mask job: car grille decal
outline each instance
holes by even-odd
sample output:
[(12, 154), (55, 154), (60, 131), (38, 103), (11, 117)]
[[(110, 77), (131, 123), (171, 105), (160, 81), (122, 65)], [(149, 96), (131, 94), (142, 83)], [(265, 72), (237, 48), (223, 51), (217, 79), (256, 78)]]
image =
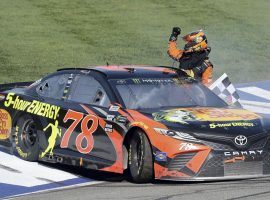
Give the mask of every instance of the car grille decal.
[(175, 170), (179, 171), (184, 168), (189, 161), (193, 158), (196, 153), (194, 152), (190, 152), (192, 153), (187, 153), (178, 155), (174, 158), (172, 159), (168, 165), (168, 169), (171, 170)]

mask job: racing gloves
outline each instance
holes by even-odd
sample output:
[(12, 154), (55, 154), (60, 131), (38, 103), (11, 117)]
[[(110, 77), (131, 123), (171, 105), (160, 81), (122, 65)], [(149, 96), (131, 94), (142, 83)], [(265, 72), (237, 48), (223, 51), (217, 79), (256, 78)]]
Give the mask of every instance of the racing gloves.
[(179, 27), (173, 27), (171, 35), (169, 39), (169, 41), (171, 41), (172, 42), (177, 40), (178, 34), (179, 36), (181, 32), (181, 28)]

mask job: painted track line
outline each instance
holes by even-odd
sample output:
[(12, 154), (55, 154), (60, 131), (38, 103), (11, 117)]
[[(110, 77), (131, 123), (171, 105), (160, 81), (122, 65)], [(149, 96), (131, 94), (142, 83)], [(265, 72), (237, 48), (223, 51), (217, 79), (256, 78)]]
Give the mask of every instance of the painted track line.
[(253, 95), (257, 96), (261, 98), (263, 98), (267, 100), (270, 100), (270, 91), (268, 90), (263, 89), (258, 87), (245, 87), (243, 88), (236, 88), (239, 90)]
[(20, 196), (47, 191), (60, 190), (67, 188), (79, 187), (88, 185), (97, 184), (101, 182), (69, 172), (43, 165), (37, 162), (29, 162), (21, 159), (13, 155), (6, 153), (0, 151), (0, 199), (4, 199), (9, 198), (15, 196)]
[(259, 102), (255, 101), (241, 100), (240, 98), (240, 102), (242, 106), (243, 104), (243, 108), (254, 112), (256, 113), (267, 114), (269, 115), (270, 113), (270, 103)]
[(11, 196), (2, 198), (0, 198), (1, 200), (6, 199), (17, 199), (15, 198), (20, 197), (33, 194), (37, 194), (51, 192), (66, 190), (70, 189), (74, 189), (87, 186), (95, 185), (100, 184), (105, 182), (103, 181), (92, 181), (92, 182), (76, 184), (74, 185), (66, 186), (57, 188), (53, 188), (49, 189), (41, 190), (33, 192), (25, 193)]

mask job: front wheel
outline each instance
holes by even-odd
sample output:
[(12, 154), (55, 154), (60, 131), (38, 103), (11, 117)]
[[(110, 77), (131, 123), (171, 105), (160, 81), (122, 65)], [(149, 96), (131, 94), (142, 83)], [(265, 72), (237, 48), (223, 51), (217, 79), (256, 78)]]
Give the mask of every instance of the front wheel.
[(150, 182), (153, 178), (153, 159), (151, 146), (147, 137), (143, 131), (139, 130), (138, 130), (133, 133), (129, 143), (129, 169), (131, 177), (132, 178), (134, 182), (141, 183)]
[(33, 119), (30, 116), (26, 115), (22, 117), (18, 120), (18, 121), (15, 132), (15, 136), (16, 150), (20, 158), (21, 158), (28, 161), (38, 161), (39, 151), (38, 137), (37, 130), (37, 125)]

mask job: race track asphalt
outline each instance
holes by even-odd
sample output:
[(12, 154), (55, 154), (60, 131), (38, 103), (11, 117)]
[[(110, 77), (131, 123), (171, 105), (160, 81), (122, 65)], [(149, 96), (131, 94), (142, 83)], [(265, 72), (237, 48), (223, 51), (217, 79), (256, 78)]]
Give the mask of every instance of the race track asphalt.
[[(209, 200), (226, 199), (230, 200), (253, 199), (270, 199), (270, 177), (243, 180), (231, 181), (205, 182), (183, 182), (161, 181), (154, 181), (153, 183), (143, 184), (136, 184), (127, 180), (124, 176), (101, 172), (80, 170), (80, 175), (94, 179), (101, 182), (96, 184), (82, 187), (57, 191), (51, 191), (14, 198), (17, 199), (33, 200), (40, 199), (38, 200), (49, 199), (64, 200), (87, 199), (93, 199), (114, 200), (125, 199), (136, 200), (140, 199), (145, 200), (165, 200), (167, 199), (172, 200), (176, 199)], [(75, 167), (72, 171), (77, 171)]]

